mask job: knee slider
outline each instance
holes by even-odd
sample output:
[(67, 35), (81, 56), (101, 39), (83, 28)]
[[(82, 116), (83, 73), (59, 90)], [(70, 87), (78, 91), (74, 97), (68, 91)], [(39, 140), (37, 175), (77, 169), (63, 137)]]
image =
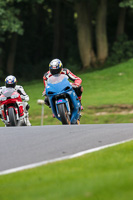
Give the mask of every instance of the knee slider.
[(30, 107), (28, 103), (26, 106), (26, 110), (28, 111)]

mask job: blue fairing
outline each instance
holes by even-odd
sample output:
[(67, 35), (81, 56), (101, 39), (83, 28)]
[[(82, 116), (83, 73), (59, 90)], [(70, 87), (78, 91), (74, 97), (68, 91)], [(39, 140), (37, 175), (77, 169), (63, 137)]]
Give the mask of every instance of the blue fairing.
[[(62, 103), (66, 104), (66, 107), (69, 114), (71, 111), (71, 124), (72, 124), (76, 123), (80, 116), (80, 106), (81, 108), (80, 102), (77, 97), (77, 96), (70, 83), (68, 80), (68, 77), (65, 75), (60, 74), (60, 75), (51, 76), (47, 84), (46, 91), (46, 95), (49, 97), (50, 103), (51, 108), (53, 113), (54, 113), (55, 117), (61, 121), (60, 117), (58, 117), (58, 104), (62, 104)], [(71, 101), (71, 105), (70, 107), (70, 103)]]

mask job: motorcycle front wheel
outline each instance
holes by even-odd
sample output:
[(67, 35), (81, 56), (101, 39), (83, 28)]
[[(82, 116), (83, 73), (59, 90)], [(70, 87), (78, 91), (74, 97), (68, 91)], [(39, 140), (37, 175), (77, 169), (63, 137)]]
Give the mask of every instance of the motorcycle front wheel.
[(10, 123), (10, 126), (16, 126), (17, 124), (15, 113), (13, 108), (11, 106), (8, 110), (9, 119)]
[(65, 104), (59, 104), (58, 107), (58, 109), (60, 116), (62, 124), (65, 125), (69, 124), (70, 125), (71, 124), (69, 115), (68, 114), (67, 109)]

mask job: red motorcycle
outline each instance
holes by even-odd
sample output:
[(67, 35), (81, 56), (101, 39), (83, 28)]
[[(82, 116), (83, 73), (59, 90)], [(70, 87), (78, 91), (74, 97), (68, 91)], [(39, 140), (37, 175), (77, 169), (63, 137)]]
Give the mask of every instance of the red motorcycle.
[(23, 105), (22, 100), (20, 94), (13, 88), (5, 88), (2, 90), (2, 94), (0, 96), (0, 106), (2, 115), (2, 119), (1, 119), (5, 124), (7, 126), (26, 126), (25, 119), (26, 121)]

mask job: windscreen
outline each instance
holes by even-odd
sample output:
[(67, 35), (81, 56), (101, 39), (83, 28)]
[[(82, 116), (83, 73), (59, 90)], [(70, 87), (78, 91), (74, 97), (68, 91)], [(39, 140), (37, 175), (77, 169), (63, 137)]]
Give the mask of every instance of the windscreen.
[(2, 90), (2, 94), (4, 94), (4, 96), (9, 97), (11, 96), (14, 91), (15, 93), (15, 89), (13, 88), (3, 88)]
[(59, 83), (60, 82), (64, 79), (68, 79), (68, 76), (67, 76), (63, 74), (57, 74), (59, 75), (55, 75), (51, 76), (48, 80), (48, 83), (55, 84)]

